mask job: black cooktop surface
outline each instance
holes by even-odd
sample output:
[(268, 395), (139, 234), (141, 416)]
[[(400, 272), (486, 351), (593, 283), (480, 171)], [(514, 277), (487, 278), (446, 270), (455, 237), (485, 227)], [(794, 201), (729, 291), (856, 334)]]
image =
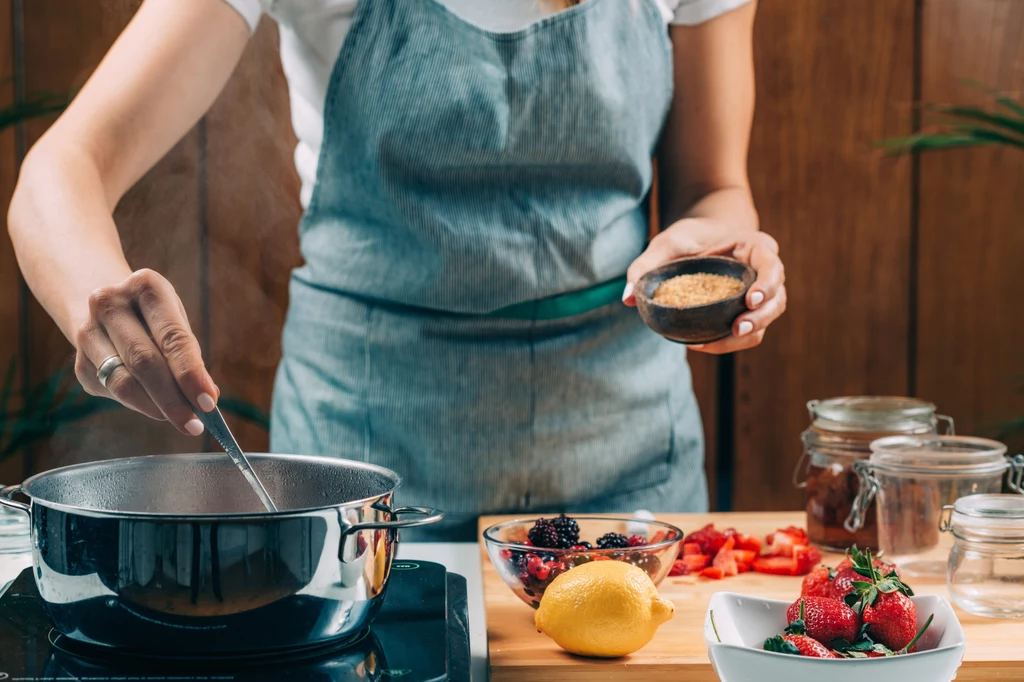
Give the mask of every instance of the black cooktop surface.
[(63, 680), (103, 681), (182, 682), (193, 680), (244, 682), (291, 680), (299, 682), (348, 682), (353, 680), (467, 682), (470, 678), (468, 616), (465, 579), (439, 565), (427, 562), (396, 561), (393, 565), (384, 604), (373, 624), (354, 641), (287, 652), (266, 652), (243, 659), (189, 659), (186, 651), (176, 660), (158, 660), (80, 645), (54, 631), (29, 569), (24, 571), (0, 599), (0, 680), (35, 682)]

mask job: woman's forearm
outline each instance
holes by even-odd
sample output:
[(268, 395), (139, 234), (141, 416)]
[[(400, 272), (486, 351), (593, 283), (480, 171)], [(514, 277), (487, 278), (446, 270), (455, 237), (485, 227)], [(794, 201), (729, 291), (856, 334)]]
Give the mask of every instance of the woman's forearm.
[(20, 268), (29, 288), (73, 344), (77, 330), (89, 317), (88, 301), (90, 293), (96, 289), (121, 282), (131, 274), (112, 215), (112, 201), (108, 198), (97, 167), (87, 152), (70, 145), (58, 146), (43, 140), (26, 157), (8, 215), (8, 227)]
[(699, 218), (712, 219), (722, 224), (744, 230), (751, 230), (755, 231), (759, 229), (759, 218), (749, 188), (741, 186), (716, 189), (705, 194), (696, 200), (685, 213), (684, 218)]

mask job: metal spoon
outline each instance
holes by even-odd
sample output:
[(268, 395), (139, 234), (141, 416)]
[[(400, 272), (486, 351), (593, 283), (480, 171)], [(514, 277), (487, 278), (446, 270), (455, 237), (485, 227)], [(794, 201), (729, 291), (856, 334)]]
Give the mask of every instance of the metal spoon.
[(194, 412), (207, 429), (224, 449), (231, 458), (262, 502), (268, 511), (277, 513), (278, 509), (249, 463), (229, 429), (219, 409), (215, 406), (212, 411), (206, 412), (193, 408)]

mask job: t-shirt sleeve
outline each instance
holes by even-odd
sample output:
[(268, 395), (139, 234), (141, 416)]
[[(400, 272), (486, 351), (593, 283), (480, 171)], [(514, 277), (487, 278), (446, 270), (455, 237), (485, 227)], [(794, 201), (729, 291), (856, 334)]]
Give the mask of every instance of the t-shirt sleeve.
[(751, 0), (673, 0), (676, 5), (671, 23), (690, 26), (700, 24), (737, 8), (749, 2)]
[(264, 12), (269, 12), (273, 0), (215, 0), (224, 2), (236, 10), (245, 20), (249, 26), (250, 31), (255, 31), (259, 23), (261, 16)]

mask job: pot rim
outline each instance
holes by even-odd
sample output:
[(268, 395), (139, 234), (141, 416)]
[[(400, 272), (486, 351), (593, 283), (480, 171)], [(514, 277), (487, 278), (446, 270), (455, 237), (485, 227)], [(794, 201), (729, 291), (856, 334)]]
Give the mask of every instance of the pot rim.
[(96, 467), (114, 462), (127, 462), (157, 459), (199, 459), (229, 457), (225, 452), (200, 452), (134, 456), (68, 465), (35, 474), (14, 488), (29, 498), (33, 506), (37, 504), (61, 512), (99, 518), (131, 519), (136, 520), (212, 522), (279, 519), (306, 515), (319, 512), (327, 512), (349, 507), (359, 507), (376, 502), (399, 489), (403, 481), (399, 474), (387, 468), (366, 462), (318, 455), (308, 455), (277, 453), (246, 453), (246, 457), (255, 462), (267, 459), (286, 459), (298, 461), (335, 463), (340, 467), (361, 469), (377, 473), (394, 481), (391, 489), (383, 493), (334, 504), (272, 512), (247, 512), (226, 514), (216, 513), (192, 513), (186, 514), (154, 512), (122, 511), (75, 506), (34, 497), (28, 489), (32, 484), (53, 475)]

